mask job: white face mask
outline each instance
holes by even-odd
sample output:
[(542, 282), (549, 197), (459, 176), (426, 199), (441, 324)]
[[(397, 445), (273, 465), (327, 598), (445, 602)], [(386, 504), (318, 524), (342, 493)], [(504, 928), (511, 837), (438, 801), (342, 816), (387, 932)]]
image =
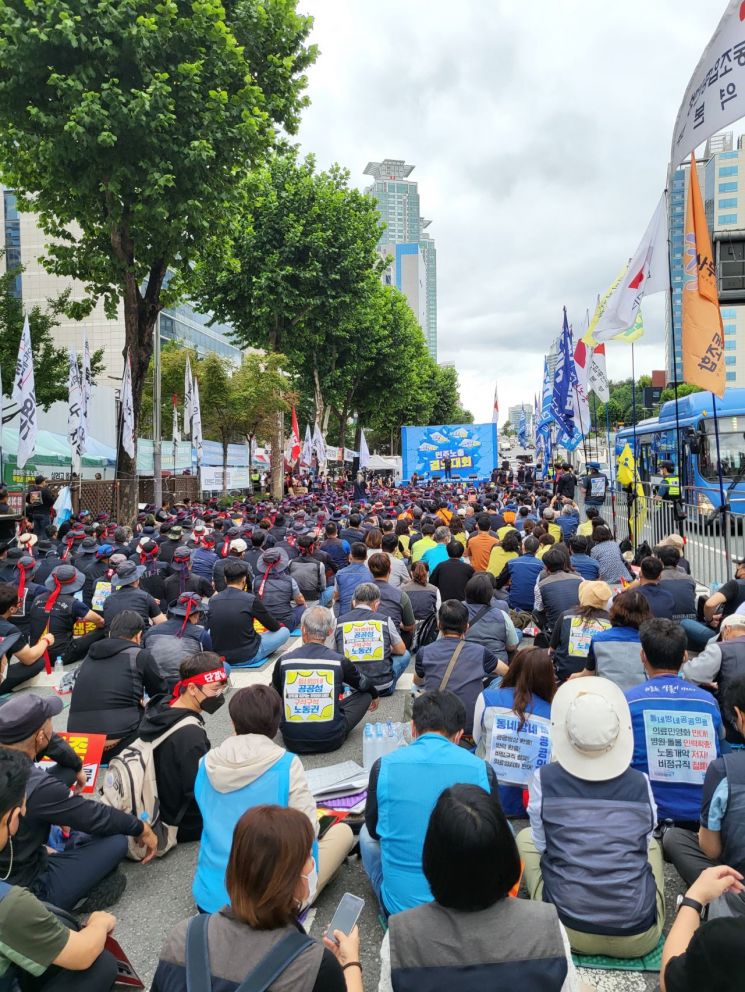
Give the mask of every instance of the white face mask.
[(313, 868), (306, 876), (305, 874), (301, 876), (306, 880), (308, 888), (308, 893), (302, 904), (302, 909), (308, 908), (314, 901), (317, 893), (318, 879), (317, 869), (314, 860), (313, 863)]

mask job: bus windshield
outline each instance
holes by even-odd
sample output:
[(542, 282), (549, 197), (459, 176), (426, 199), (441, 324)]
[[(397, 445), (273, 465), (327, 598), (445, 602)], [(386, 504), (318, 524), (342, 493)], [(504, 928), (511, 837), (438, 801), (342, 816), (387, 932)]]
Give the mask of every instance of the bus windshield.
[[(745, 473), (745, 416), (729, 417), (724, 416), (719, 419), (720, 449), (722, 470), (725, 477), (732, 478), (741, 473)], [(706, 441), (702, 447), (700, 459), (700, 469), (706, 479), (717, 480), (717, 453), (714, 420), (705, 420)]]

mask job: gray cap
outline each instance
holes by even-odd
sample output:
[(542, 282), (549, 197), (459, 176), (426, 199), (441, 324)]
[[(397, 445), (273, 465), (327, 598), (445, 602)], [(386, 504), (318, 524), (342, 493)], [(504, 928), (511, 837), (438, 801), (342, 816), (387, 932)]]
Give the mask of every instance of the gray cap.
[(127, 560), (118, 565), (116, 571), (116, 575), (112, 577), (112, 588), (116, 588), (134, 583), (145, 573), (145, 566), (138, 565), (131, 561)]
[(47, 719), (59, 714), (63, 707), (63, 702), (57, 695), (42, 696), (26, 693), (12, 696), (0, 708), (0, 743), (7, 744), (17, 743), (26, 739), (40, 729)]
[(54, 568), (45, 582), (46, 589), (53, 590), (56, 588), (55, 576), (59, 583), (63, 594), (73, 594), (83, 588), (85, 581), (85, 575), (73, 565), (67, 564), (63, 564)]

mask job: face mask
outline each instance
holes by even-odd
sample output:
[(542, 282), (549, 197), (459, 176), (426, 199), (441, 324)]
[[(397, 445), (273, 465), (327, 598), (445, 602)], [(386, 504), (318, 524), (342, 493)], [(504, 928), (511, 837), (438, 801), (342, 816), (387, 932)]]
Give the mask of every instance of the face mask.
[(317, 868), (314, 860), (311, 872), (302, 876), (306, 880), (308, 887), (308, 894), (303, 902), (302, 907), (304, 909), (310, 906), (313, 902), (317, 894), (318, 878)]
[(200, 706), (201, 710), (211, 715), (217, 712), (225, 703), (225, 697), (223, 693), (217, 696), (207, 696), (201, 701)]

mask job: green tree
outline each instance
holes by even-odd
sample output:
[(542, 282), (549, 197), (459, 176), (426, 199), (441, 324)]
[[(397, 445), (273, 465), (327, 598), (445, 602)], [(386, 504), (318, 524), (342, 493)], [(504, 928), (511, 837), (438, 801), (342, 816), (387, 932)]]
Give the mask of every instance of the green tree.
[[(382, 266), (375, 249), (382, 228), (374, 200), (349, 187), (349, 174), (335, 165), (327, 172), (316, 173), (312, 156), (300, 161), (295, 150), (288, 150), (273, 156), (265, 167), (250, 174), (244, 184), (244, 210), (236, 215), (230, 245), (216, 239), (198, 267), (199, 300), (220, 319), (233, 324), (238, 343), (286, 354), (290, 370), (297, 375), (303, 387), (313, 392), (318, 422), (327, 423), (325, 387), (343, 365), (340, 357), (346, 346), (351, 317), (369, 286), (370, 275)], [(279, 427), (273, 436), (272, 457), (275, 465), (281, 456), (281, 431)], [(273, 473), (275, 495), (281, 495), (281, 474)]]
[[(73, 316), (84, 316), (100, 298), (111, 313), (121, 300), (132, 367), (135, 427), (152, 346), (153, 326), (170, 292), (165, 286), (168, 269), (178, 269), (186, 280), (207, 238), (215, 240), (235, 211), (235, 195), (247, 168), (260, 164), (277, 139), (279, 128), (294, 133), (304, 101), (305, 70), (315, 59), (315, 49), (305, 44), (312, 20), (296, 12), (296, 0), (243, 0), (233, 3), (131, 0), (123, 5), (99, 0), (28, 0), (0, 5), (0, 176), (17, 193), (21, 209), (34, 210), (49, 241), (46, 268), (57, 274), (82, 280), (88, 297), (68, 307)], [(135, 470), (129, 455), (119, 448), (123, 503), (128, 517), (136, 512)]]
[[(680, 383), (678, 386), (678, 397), (681, 398), (702, 391), (701, 387), (695, 385), (684, 383)], [(661, 392), (660, 402), (663, 403), (675, 399), (675, 392), (674, 388), (666, 388)]]
[[(54, 402), (67, 400), (69, 359), (67, 349), (54, 346), (54, 331), (67, 301), (66, 296), (54, 301), (49, 301), (46, 308), (35, 306), (28, 311), (29, 325), (35, 373), (35, 392), (37, 404), (46, 411)], [(0, 367), (2, 371), (3, 403), (3, 424), (12, 421), (18, 414), (18, 410), (10, 400), (13, 387), (13, 378), (25, 316), (22, 298), (14, 295), (15, 277), (23, 270), (10, 270), (0, 274)], [(103, 367), (103, 350), (91, 353), (91, 373), (94, 384)]]
[[(188, 355), (194, 378), (199, 382), (204, 439), (217, 440), (222, 444), (224, 480), (228, 462), (228, 444), (255, 441), (263, 443), (269, 440), (278, 413), (288, 411), (295, 399), (289, 378), (283, 371), (284, 356), (276, 354), (247, 353), (238, 369), (229, 359), (210, 353), (200, 360), (195, 351), (176, 341), (167, 341), (161, 349), (162, 439), (169, 440), (172, 436), (172, 409), (175, 396), (181, 419), (184, 401), (183, 389), (186, 360)], [(153, 370), (151, 361), (144, 383), (140, 424), (147, 430), (152, 431), (152, 398)]]

